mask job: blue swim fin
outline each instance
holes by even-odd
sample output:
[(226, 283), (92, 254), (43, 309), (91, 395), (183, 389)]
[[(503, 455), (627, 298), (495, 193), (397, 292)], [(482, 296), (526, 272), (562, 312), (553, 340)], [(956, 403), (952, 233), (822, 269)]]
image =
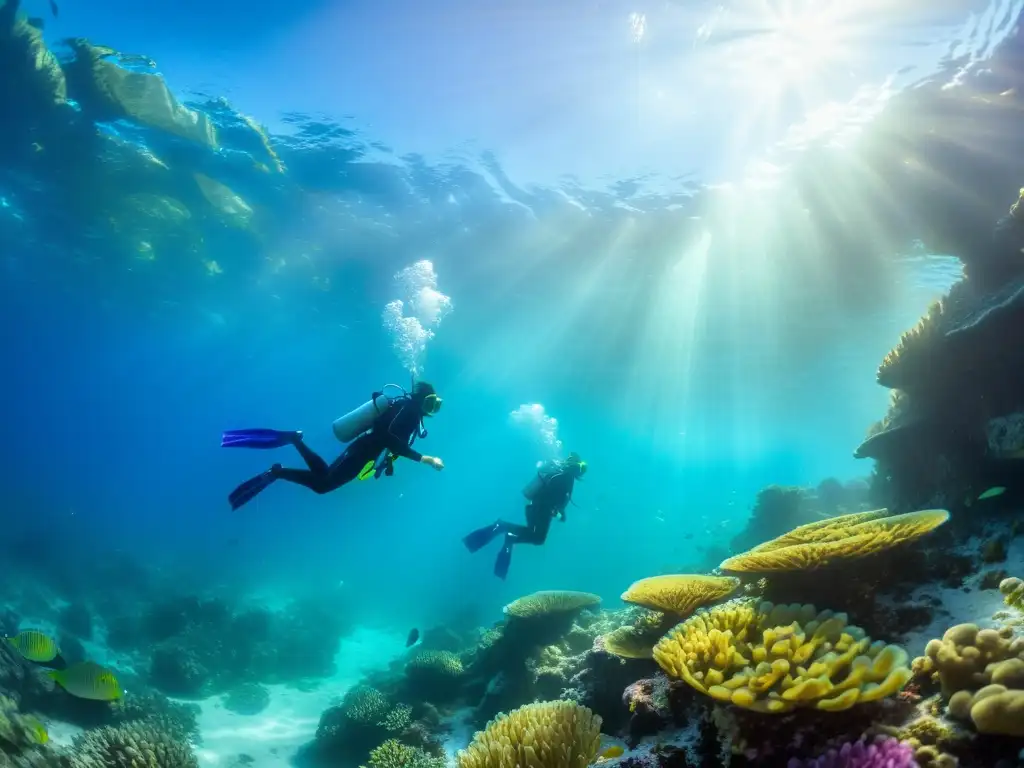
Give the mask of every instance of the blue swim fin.
[(494, 567), (494, 575), (505, 581), (510, 567), (512, 554), (512, 543), (507, 536), (502, 547), (497, 556)]
[(230, 430), (223, 432), (221, 447), (241, 447), (263, 449), (268, 449), (282, 447), (288, 445), (293, 445), (302, 438), (302, 431), (282, 431), (260, 428), (252, 429)]
[(275, 470), (281, 467), (275, 464), (273, 468), (240, 484), (228, 497), (232, 510), (236, 510), (250, 501), (276, 480)]

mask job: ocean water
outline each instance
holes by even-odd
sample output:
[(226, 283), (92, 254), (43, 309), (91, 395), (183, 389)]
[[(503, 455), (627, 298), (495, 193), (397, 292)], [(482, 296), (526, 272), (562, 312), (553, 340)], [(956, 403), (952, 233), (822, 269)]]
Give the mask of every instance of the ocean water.
[[(584, 590), (615, 611), (627, 586), (650, 575), (711, 572), (748, 528), (758, 492), (769, 485), (815, 487), (832, 477), (858, 494), (870, 483), (874, 462), (852, 455), (890, 400), (874, 371), (902, 334), (962, 276), (962, 252), (987, 238), (1024, 183), (1020, 133), (1020, 1), (631, 3), (299, 2), (286, 5), (84, 2), (5, 1), (0, 22), (0, 294), (6, 439), (0, 445), (2, 632), (39, 627), (117, 672), (128, 691), (151, 690), (201, 704), (195, 754), (202, 765), (289, 765), (314, 738), (321, 714), (372, 673), (404, 661), (408, 630), (448, 627), (461, 634), (501, 621), (503, 605), (538, 590)], [(400, 458), (393, 474), (320, 494), (279, 480), (238, 511), (227, 503), (233, 487), (273, 465), (303, 466), (296, 451), (221, 448), (221, 431), (253, 426), (296, 431), (330, 464), (344, 449), (330, 425), (388, 383), (408, 388), (413, 379), (432, 382), (444, 403), (415, 448), (444, 461), (441, 473)], [(153, 650), (216, 641), (244, 644), (239, 626), (196, 618), (199, 604), (230, 615), (256, 611), (278, 622), (263, 644), (296, 643), (261, 679), (244, 663), (224, 681), (179, 691), (153, 671)], [(540, 462), (563, 458), (577, 451), (588, 468), (543, 546), (516, 546), (507, 579), (493, 575), (497, 543), (470, 555), (461, 538), (498, 518), (522, 522), (525, 487)], [(223, 698), (248, 675), (271, 693), (259, 716), (228, 712)], [(445, 747), (450, 760), (472, 734), (472, 699), (448, 707)], [(95, 722), (43, 712), (53, 743), (66, 746)]]

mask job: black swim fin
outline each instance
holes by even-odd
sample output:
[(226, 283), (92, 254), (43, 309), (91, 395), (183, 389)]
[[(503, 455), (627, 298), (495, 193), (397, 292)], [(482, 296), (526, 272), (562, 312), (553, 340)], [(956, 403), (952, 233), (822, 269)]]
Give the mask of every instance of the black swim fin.
[(509, 570), (511, 562), (513, 543), (507, 535), (501, 549), (497, 555), (494, 567), (494, 575), (505, 581)]
[(276, 463), (273, 468), (240, 484), (228, 497), (232, 510), (236, 510), (250, 501), (276, 480), (276, 471), (282, 466)]
[(491, 542), (502, 530), (502, 526), (500, 522), (496, 522), (488, 526), (473, 531), (463, 538), (463, 542), (467, 549), (473, 554)]

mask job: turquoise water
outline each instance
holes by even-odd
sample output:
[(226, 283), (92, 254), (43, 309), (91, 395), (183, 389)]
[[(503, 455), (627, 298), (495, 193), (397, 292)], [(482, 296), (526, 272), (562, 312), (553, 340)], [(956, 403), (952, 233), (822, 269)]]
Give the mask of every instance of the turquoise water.
[[(148, 574), (160, 590), (276, 606), (303, 594), (326, 600), (349, 624), (399, 642), (409, 628), (499, 618), (501, 605), (537, 589), (586, 590), (614, 605), (631, 581), (663, 572), (708, 570), (744, 526), (761, 487), (865, 479), (872, 467), (851, 454), (888, 403), (873, 371), (898, 338), (961, 274), (955, 248), (999, 218), (1020, 182), (1008, 154), (1013, 128), (996, 104), (1009, 75), (985, 66), (1016, 25), (1020, 3), (901, 4), (900, 9), (785, 6), (768, 15), (745, 3), (549, 9), (537, 2), (510, 9), (295, 3), (286, 8), (113, 4), (97, 9), (65, 0), (56, 19), (26, 0), (24, 14), (44, 18), (43, 38), (67, 68), (75, 58), (62, 39), (83, 36), (145, 59), (105, 59), (110, 65), (163, 78), (183, 109), (174, 125), (107, 108), (70, 75), (66, 103), (48, 104), (46, 88), (19, 75), (4, 80), (0, 160), (0, 238), (6, 439), (0, 449), (8, 587), (39, 590), (39, 603), (82, 602), (104, 623), (100, 594), (118, 569)], [(231, 488), (275, 462), (300, 466), (291, 447), (268, 453), (220, 449), (221, 430), (252, 426), (300, 430), (329, 462), (342, 451), (330, 424), (389, 382), (407, 386), (413, 373), (435, 384), (445, 403), (417, 448), (445, 460), (443, 473), (400, 460), (393, 477), (354, 483), (324, 497), (279, 481), (238, 512), (226, 503)], [(544, 547), (518, 547), (506, 581), (492, 576), (493, 547), (470, 556), (460, 537), (498, 517), (520, 520), (523, 488), (538, 462), (571, 452), (583, 455), (590, 469)], [(964, 213), (963, 230), (947, 223), (950, 209)]]

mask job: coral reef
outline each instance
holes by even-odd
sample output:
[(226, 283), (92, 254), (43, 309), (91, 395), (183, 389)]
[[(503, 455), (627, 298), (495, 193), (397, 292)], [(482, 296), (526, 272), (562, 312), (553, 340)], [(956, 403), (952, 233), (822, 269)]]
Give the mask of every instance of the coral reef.
[(802, 760), (794, 758), (789, 761), (787, 768), (917, 768), (918, 764), (912, 748), (892, 738), (881, 736), (870, 742), (863, 739), (853, 742), (847, 742), (837, 749), (830, 749), (825, 755), (812, 759)]
[(457, 755), (457, 768), (518, 768), (522, 766), (537, 768), (585, 768), (596, 758), (600, 742), (601, 719), (586, 708), (571, 702), (560, 701), (525, 705), (507, 714), (500, 715), (488, 724), (484, 730), (476, 733), (471, 744)]
[(822, 567), (837, 561), (859, 558), (878, 553), (923, 536), (949, 520), (949, 513), (944, 510), (928, 510), (886, 517), (884, 509), (871, 512), (855, 513), (806, 525), (744, 553), (731, 557), (721, 564), (722, 570), (761, 573), (777, 571), (805, 570)]
[(633, 583), (621, 597), (623, 601), (653, 610), (675, 615), (684, 618), (688, 616), (697, 608), (724, 598), (733, 593), (740, 585), (740, 580), (733, 577), (722, 577), (688, 574), (672, 574), (646, 578)]
[(389, 739), (371, 750), (366, 768), (445, 768), (446, 763), (445, 758), (430, 754), (420, 748), (405, 744), (395, 739)]
[(188, 743), (183, 741), (164, 731), (156, 724), (144, 721), (138, 721), (116, 726), (106, 726), (88, 731), (74, 739), (73, 768), (198, 768), (198, 763)]
[(803, 705), (834, 712), (896, 694), (911, 677), (907, 654), (901, 647), (871, 642), (860, 628), (847, 625), (845, 615), (824, 611), (819, 613), (813, 606), (758, 604), (752, 601), (738, 601), (697, 613), (660, 641), (653, 651), (656, 662), (669, 674), (717, 700), (766, 713), (781, 713)]
[(270, 694), (264, 686), (254, 683), (243, 683), (229, 690), (224, 699), (224, 707), (228, 710), (243, 715), (256, 715), (263, 711), (270, 704)]

